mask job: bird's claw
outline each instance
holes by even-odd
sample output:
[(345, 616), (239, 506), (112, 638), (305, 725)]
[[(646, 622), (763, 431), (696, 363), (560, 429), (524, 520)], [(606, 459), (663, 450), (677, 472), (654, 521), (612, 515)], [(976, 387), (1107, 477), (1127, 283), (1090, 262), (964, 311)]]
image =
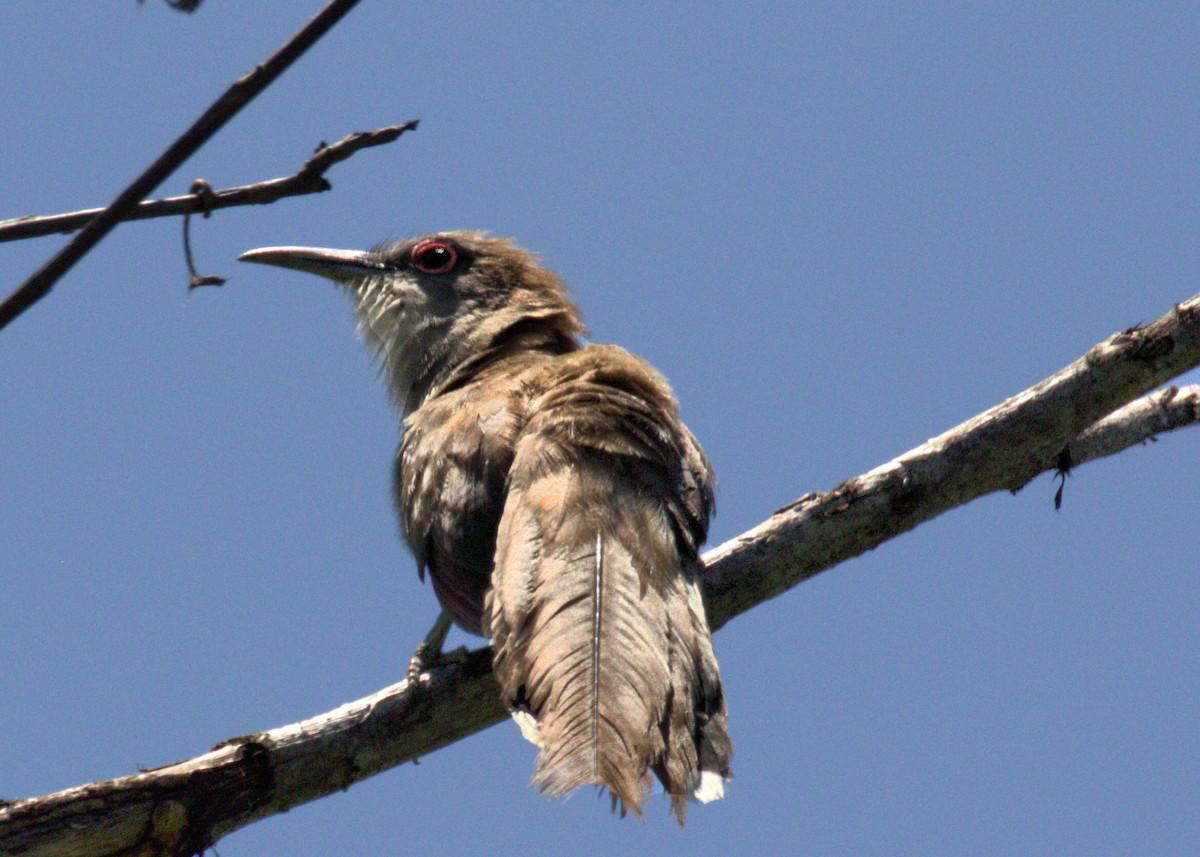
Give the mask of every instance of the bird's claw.
[(451, 626), (451, 618), (443, 611), (439, 616), (421, 644), (417, 647), (410, 660), (407, 672), (407, 680), (410, 685), (415, 685), (422, 674), (434, 666), (453, 660), (461, 660), (466, 651), (464, 647), (447, 654), (441, 650)]

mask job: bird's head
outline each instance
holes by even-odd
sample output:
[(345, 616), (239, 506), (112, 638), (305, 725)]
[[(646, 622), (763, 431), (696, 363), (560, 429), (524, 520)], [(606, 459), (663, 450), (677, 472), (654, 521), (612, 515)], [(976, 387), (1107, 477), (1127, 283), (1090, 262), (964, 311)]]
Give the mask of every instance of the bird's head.
[(355, 303), (362, 337), (377, 353), (395, 401), (405, 414), (417, 409), (423, 401), (487, 365), (519, 351), (542, 350), (560, 353), (578, 348), (576, 336), (586, 331), (558, 276), (538, 264), (538, 258), (507, 241), (476, 232), (442, 232), (380, 245), (369, 252), (300, 247), (268, 247), (245, 252), (240, 260), (275, 265), (324, 276), (341, 284)]

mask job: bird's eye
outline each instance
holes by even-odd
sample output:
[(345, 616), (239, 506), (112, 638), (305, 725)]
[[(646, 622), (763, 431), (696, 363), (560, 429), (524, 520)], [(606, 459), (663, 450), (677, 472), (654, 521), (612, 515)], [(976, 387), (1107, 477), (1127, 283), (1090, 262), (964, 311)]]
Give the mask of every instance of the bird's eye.
[(411, 264), (420, 271), (427, 274), (441, 274), (450, 271), (456, 264), (458, 257), (457, 251), (448, 244), (432, 240), (425, 240), (417, 244), (412, 250), (410, 256)]

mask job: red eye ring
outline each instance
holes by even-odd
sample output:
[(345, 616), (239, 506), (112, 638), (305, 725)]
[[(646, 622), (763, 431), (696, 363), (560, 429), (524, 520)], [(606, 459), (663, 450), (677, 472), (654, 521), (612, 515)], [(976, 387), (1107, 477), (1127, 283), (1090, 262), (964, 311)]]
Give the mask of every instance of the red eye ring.
[(446, 243), (434, 240), (423, 240), (414, 246), (410, 254), (410, 261), (413, 267), (425, 274), (442, 274), (451, 270), (457, 264), (458, 254), (454, 247)]

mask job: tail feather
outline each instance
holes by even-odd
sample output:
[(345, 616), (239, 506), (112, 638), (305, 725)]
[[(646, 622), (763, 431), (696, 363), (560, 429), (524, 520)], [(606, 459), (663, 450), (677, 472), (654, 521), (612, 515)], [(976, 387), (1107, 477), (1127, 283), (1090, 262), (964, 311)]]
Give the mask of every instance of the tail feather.
[(732, 753), (719, 674), (697, 580), (697, 548), (704, 538), (712, 505), (712, 472), (696, 441), (678, 419), (676, 405), (664, 380), (643, 362), (612, 346), (592, 346), (559, 358), (526, 384), (528, 420), (519, 428), (497, 537), (491, 589), (485, 602), (484, 629), (493, 639), (496, 671), (507, 703), (535, 720), (539, 757), (533, 784), (548, 794), (565, 797), (589, 782), (607, 788), (621, 808), (639, 816), (656, 773), (682, 824), (689, 797), (706, 800), (719, 796)]
[[(567, 796), (589, 782), (608, 788), (623, 807), (638, 817), (651, 785), (649, 769), (658, 774), (682, 823), (688, 796), (700, 786), (704, 757), (717, 774), (728, 774), (729, 738), (712, 750), (710, 733), (724, 732), (724, 710), (716, 664), (694, 574), (680, 557), (667, 512), (657, 503), (593, 474), (580, 473), (577, 467), (544, 477), (525, 489), (511, 486), (500, 528), (493, 584), (485, 620), (496, 646), (496, 669), (507, 699), (527, 709), (536, 720), (541, 751), (533, 783), (550, 796)], [(608, 485), (603, 495), (589, 489), (599, 483)]]

